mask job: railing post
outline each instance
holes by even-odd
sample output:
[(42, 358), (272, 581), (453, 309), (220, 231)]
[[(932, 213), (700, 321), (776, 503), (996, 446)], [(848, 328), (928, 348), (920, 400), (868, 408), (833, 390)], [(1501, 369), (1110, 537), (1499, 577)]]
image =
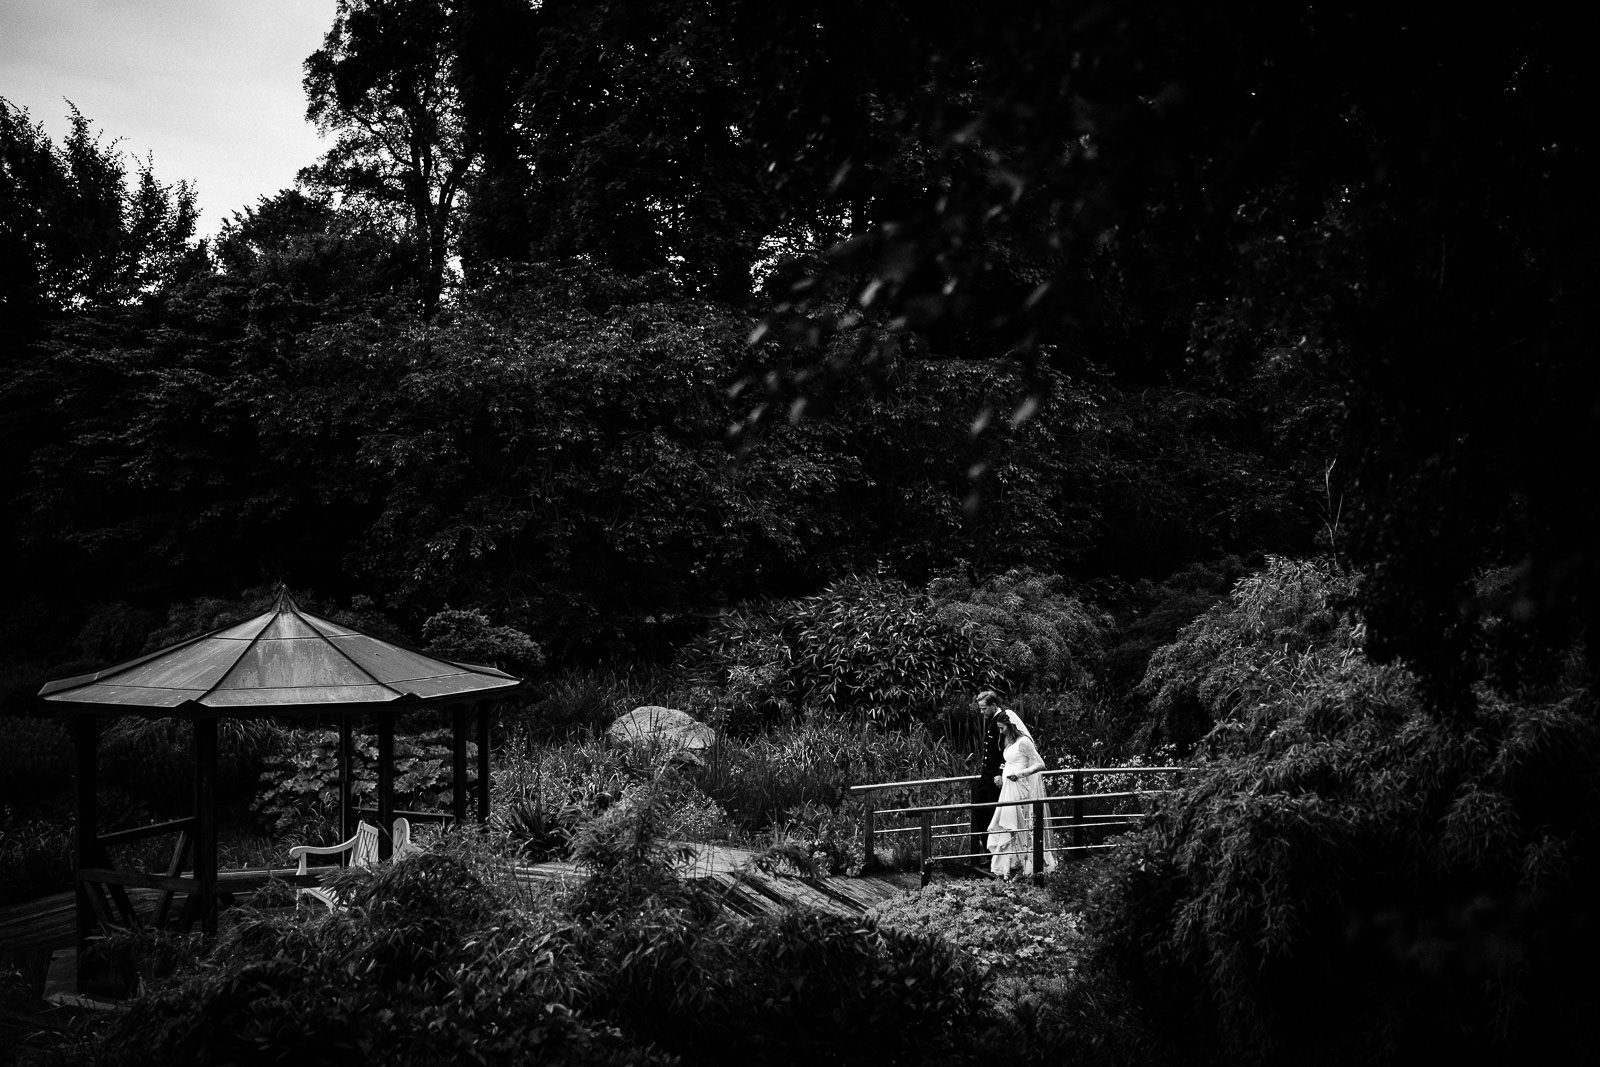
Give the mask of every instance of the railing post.
[[(389, 860), (392, 855), (392, 824), (394, 813), (395, 714), (391, 712), (381, 711), (377, 713), (378, 725), (377, 756), (377, 818), (379, 830), (378, 855), (379, 860)], [(341, 857), (341, 863), (347, 865), (347, 857)]]
[(469, 726), (469, 709), (463, 705), (457, 705), (452, 711), (452, 736), (451, 757), (452, 777), (451, 812), (455, 827), (459, 829), (465, 826), (468, 806), (468, 770), (467, 745)]
[(202, 934), (208, 939), (217, 933), (217, 906), (216, 893), (218, 858), (218, 833), (216, 788), (219, 738), (218, 721), (215, 716), (206, 716), (193, 720), (193, 743), (195, 759), (195, 826), (193, 852), (193, 868)]
[(1084, 837), (1084, 818), (1085, 814), (1083, 797), (1084, 789), (1084, 776), (1082, 771), (1074, 771), (1072, 775), (1072, 789), (1074, 796), (1072, 815), (1072, 843), (1075, 848), (1080, 848), (1085, 844)]
[(84, 966), (85, 953), (96, 928), (96, 917), (91, 896), (94, 888), (77, 876), (77, 872), (98, 862), (97, 750), (98, 726), (93, 716), (81, 715), (69, 720), (75, 751), (75, 774), (74, 785), (75, 807), (74, 850), (75, 882), (75, 928), (79, 966), (77, 988), (79, 992), (88, 992), (92, 986), (90, 970)]
[(1043, 797), (1036, 797), (1032, 803), (1033, 824), (1032, 841), (1032, 869), (1036, 880), (1042, 878), (1044, 871), (1046, 812), (1046, 803)]
[(478, 788), (476, 817), (479, 826), (487, 826), (490, 814), (492, 774), (491, 763), (491, 714), (494, 702), (484, 700), (476, 703), (477, 721), (477, 780)]
[(863, 867), (868, 868), (875, 866), (874, 843), (875, 821), (875, 802), (873, 798), (874, 794), (870, 791), (863, 794), (865, 798), (865, 808), (863, 822), (863, 850), (864, 854)]
[(338, 715), (339, 811), (338, 841), (345, 841), (354, 836), (358, 819), (354, 811), (353, 753), (354, 749), (351, 714), (345, 710)]
[(933, 858), (932, 830), (933, 816), (932, 812), (924, 812), (920, 818), (920, 853), (922, 861), (922, 868), (921, 885), (925, 887), (931, 881)]

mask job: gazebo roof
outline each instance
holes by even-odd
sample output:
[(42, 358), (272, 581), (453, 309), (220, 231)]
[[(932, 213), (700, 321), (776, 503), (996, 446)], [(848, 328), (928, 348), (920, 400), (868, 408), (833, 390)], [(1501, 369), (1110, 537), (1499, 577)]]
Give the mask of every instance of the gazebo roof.
[(104, 705), (104, 710), (138, 714), (223, 715), (306, 713), (330, 706), (441, 703), (477, 697), (502, 696), (521, 684), (520, 680), (495, 668), (440, 659), (357, 632), (304, 612), (283, 591), (273, 609), (247, 621), (226, 627), (95, 673), (48, 682), (38, 694), (46, 701), (66, 705)]

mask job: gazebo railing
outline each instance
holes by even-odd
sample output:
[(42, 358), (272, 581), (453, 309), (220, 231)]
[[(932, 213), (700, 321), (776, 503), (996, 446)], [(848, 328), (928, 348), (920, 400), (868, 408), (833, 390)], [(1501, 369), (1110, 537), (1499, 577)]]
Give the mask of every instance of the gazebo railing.
[[(96, 835), (91, 863), (76, 871), (76, 880), (96, 921), (103, 930), (190, 929), (197, 918), (201, 879), (193, 873), (184, 874), (191, 864), (197, 821), (194, 815)], [(115, 867), (109, 848), (176, 833), (173, 851), (164, 873)], [(257, 890), (271, 880), (303, 885), (319, 885), (323, 877), (321, 870), (300, 876), (293, 867), (218, 871), (214, 886), (232, 893)], [(148, 921), (141, 917), (129, 889), (155, 890), (159, 894)], [(399, 812), (412, 819), (449, 819), (448, 815), (439, 813)], [(172, 916), (173, 899), (182, 894), (186, 904), (178, 916)]]
[[(403, 817), (415, 822), (435, 822), (445, 825), (458, 821), (453, 812), (437, 811), (426, 811), (399, 809), (394, 809), (390, 814), (394, 817)], [(361, 807), (353, 809), (358, 816), (369, 816), (375, 819), (379, 817), (379, 812), (377, 808), (367, 807)]]

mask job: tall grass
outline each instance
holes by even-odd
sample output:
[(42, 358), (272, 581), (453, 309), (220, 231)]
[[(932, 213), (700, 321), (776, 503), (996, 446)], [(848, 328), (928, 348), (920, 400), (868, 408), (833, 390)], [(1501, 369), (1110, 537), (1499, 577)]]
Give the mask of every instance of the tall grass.
[(843, 849), (845, 839), (859, 835), (862, 804), (848, 795), (850, 786), (884, 781), (951, 776), (969, 773), (964, 757), (923, 727), (896, 732), (856, 723), (817, 721), (780, 729), (742, 741), (720, 736), (711, 748), (686, 760), (642, 746), (617, 745), (593, 736), (540, 744), (519, 739), (498, 757), (493, 780), (496, 826), (532, 857), (558, 854), (580, 824), (620, 802), (634, 799), (647, 787), (654, 792), (667, 836), (693, 841), (738, 840), (750, 842), (793, 834), (830, 842), (825, 848)]
[(693, 775), (702, 790), (729, 811), (740, 826), (753, 832), (782, 821), (809, 803), (837, 808), (847, 800), (849, 786), (896, 780), (949, 776), (970, 773), (963, 758), (924, 728), (913, 727), (903, 731), (883, 730), (871, 725), (836, 722), (813, 722), (739, 743), (720, 741)]

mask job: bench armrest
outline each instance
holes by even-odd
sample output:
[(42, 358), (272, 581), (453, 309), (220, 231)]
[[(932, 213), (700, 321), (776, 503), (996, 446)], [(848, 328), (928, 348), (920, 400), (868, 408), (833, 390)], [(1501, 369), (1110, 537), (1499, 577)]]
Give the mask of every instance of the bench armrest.
[(339, 844), (328, 846), (320, 846), (302, 845), (294, 846), (289, 849), (289, 858), (299, 860), (298, 873), (303, 874), (308, 872), (307, 856), (316, 855), (324, 856), (341, 854), (352, 850), (359, 838), (359, 834), (349, 840)]

